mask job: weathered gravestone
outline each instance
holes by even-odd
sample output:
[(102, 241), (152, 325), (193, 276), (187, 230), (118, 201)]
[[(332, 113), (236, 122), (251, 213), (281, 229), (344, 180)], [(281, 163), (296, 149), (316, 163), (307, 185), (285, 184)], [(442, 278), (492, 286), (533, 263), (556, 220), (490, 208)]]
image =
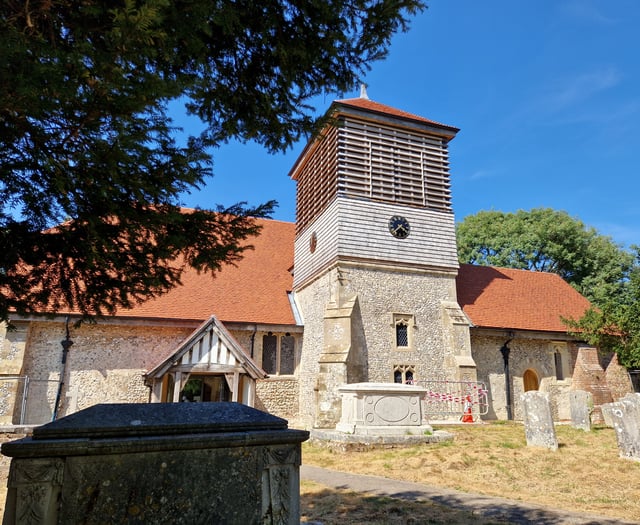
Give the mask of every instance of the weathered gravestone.
[(613, 428), (614, 424), (613, 423), (613, 418), (612, 413), (613, 407), (612, 403), (609, 403), (601, 405), (601, 412), (603, 417), (603, 421), (606, 427)]
[(578, 390), (569, 392), (570, 402), (571, 423), (573, 427), (579, 429), (586, 431), (591, 431), (591, 418), (590, 418), (593, 407), (593, 398), (591, 393), (586, 391)]
[(299, 525), (299, 467), (301, 459), (301, 442), (308, 438), (308, 432), (287, 429), (287, 421), (238, 403), (159, 403), (155, 404), (111, 404), (97, 405), (35, 429), (33, 437), (2, 444), (2, 454), (12, 457), (3, 524), (148, 524), (266, 524)]
[(550, 403), (547, 394), (539, 391), (530, 391), (522, 394), (521, 399), (523, 407), (524, 421), (527, 446), (537, 446), (547, 448), (551, 450), (557, 450), (558, 446)]
[(640, 393), (629, 394), (616, 402), (605, 405), (610, 415), (616, 435), (620, 457), (640, 461)]

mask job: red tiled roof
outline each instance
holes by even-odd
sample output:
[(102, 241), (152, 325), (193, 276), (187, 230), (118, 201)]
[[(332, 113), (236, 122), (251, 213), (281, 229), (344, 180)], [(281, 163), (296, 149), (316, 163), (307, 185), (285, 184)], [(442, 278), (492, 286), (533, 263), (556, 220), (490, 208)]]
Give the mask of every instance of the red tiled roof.
[[(296, 324), (287, 293), (292, 290), (292, 275), (295, 223), (258, 219), (263, 228), (258, 236), (247, 241), (255, 247), (245, 252), (243, 259), (235, 265), (224, 266), (215, 276), (187, 269), (183, 275), (183, 283), (166, 294), (129, 309), (120, 309), (116, 316), (129, 317), (204, 321), (214, 314), (221, 322), (238, 322), (268, 324)], [(566, 327), (560, 317), (579, 319), (591, 303), (556, 274), (473, 265), (461, 265), (457, 279), (457, 295), (459, 304), (476, 327), (557, 332), (566, 332)]]
[(456, 133), (460, 130), (455, 127), (444, 124), (407, 112), (376, 102), (366, 98), (354, 98), (350, 99), (336, 100), (335, 103), (342, 105), (355, 107), (382, 114), (403, 118), (444, 128), (452, 132)]
[(477, 327), (560, 332), (566, 332), (567, 328), (560, 317), (579, 319), (590, 306), (589, 301), (556, 274), (464, 264), (460, 266), (457, 282), (458, 302), (472, 322)]
[(292, 275), (289, 270), (293, 265), (293, 254), (295, 227), (293, 223), (262, 219), (257, 222), (263, 226), (260, 235), (247, 241), (255, 248), (244, 252), (243, 259), (234, 266), (226, 265), (214, 277), (209, 273), (199, 273), (190, 268), (183, 273), (182, 284), (164, 295), (129, 309), (120, 309), (116, 315), (150, 318), (204, 320), (214, 315), (223, 322), (240, 322), (274, 324), (296, 324), (287, 294), (292, 288)]

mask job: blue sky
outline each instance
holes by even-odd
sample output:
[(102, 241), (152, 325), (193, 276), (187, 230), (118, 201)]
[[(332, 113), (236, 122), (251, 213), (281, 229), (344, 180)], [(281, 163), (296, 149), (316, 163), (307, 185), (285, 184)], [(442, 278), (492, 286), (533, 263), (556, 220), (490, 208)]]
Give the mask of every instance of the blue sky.
[[(623, 245), (640, 244), (640, 3), (636, 0), (542, 0), (531, 2), (507, 0), (429, 0), (429, 8), (413, 20), (409, 32), (395, 36), (387, 60), (375, 63), (366, 78), (370, 99), (462, 129), (450, 145), (450, 155), (454, 213), (458, 221), (481, 210), (512, 211), (542, 207), (564, 210)], [(304, 144), (300, 143), (284, 155), (268, 155), (259, 145), (231, 143), (214, 152), (214, 176), (203, 190), (184, 197), (184, 205), (207, 207), (220, 203), (227, 205), (243, 200), (255, 205), (273, 198), (279, 202), (274, 219), (295, 221), (295, 185), (287, 175)], [(340, 93), (311, 101), (322, 113)], [(343, 98), (358, 97), (357, 87)]]

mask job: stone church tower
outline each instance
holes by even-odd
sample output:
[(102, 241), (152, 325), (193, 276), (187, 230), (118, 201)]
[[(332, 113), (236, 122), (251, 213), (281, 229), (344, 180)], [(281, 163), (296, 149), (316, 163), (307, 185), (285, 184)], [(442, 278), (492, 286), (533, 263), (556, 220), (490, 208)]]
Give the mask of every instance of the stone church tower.
[(336, 389), (342, 384), (360, 382), (416, 382), (430, 380), (476, 380), (475, 364), (471, 356), (468, 321), (457, 303), (455, 282), (458, 266), (448, 163), (448, 143), (459, 130), (369, 100), (364, 92), (361, 98), (335, 101), (329, 109), (327, 124), (319, 135), (307, 145), (289, 174), (297, 183), (297, 211), (294, 265), (294, 293), (305, 327), (300, 363), (300, 411), (305, 424), (319, 428), (334, 428), (340, 417), (340, 398)]

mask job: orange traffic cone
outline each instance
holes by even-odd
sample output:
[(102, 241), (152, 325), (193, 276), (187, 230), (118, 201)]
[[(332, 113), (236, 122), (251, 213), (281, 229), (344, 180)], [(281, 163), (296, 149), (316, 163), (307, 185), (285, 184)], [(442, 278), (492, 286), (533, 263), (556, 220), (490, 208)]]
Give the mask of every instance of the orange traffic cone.
[(464, 413), (461, 419), (462, 423), (473, 423), (472, 407), (471, 398), (472, 397), (468, 396), (465, 399), (464, 409)]

